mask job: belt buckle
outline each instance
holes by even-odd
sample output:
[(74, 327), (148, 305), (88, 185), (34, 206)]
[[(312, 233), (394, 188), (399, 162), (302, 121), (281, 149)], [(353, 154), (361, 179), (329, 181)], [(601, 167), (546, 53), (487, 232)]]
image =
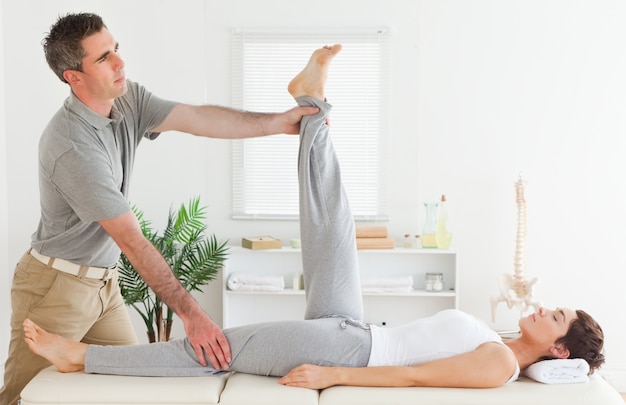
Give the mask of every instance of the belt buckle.
[(104, 271), (103, 275), (101, 279), (102, 280), (104, 281), (109, 279), (114, 271), (117, 269), (117, 264), (112, 267), (108, 268), (105, 268)]
[(104, 281), (108, 280), (110, 271), (109, 267), (108, 269), (107, 267), (104, 271), (104, 272), (102, 276), (101, 280)]

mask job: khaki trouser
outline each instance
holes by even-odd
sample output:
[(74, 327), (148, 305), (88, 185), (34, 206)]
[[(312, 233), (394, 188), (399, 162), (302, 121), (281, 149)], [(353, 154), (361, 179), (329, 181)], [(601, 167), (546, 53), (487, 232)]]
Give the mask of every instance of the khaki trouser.
[(11, 291), (12, 312), (11, 321), (11, 336), (8, 355), (4, 371), (4, 386), (0, 391), (0, 405), (13, 405), (17, 404), (21, 390), (39, 371), (51, 365), (45, 359), (32, 353), (24, 341), (22, 323), (25, 318), (29, 318), (47, 331), (61, 335), (71, 340), (100, 345), (129, 345), (138, 343), (135, 333), (117, 283), (118, 277), (116, 273), (108, 280), (83, 279), (52, 269), (26, 253), (16, 266)]

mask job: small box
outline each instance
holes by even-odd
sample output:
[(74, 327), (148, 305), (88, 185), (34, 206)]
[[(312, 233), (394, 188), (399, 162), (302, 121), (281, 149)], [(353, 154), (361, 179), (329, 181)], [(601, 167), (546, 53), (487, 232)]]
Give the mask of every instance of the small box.
[(242, 247), (255, 250), (266, 249), (278, 249), (282, 248), (282, 244), (281, 240), (274, 238), (270, 236), (262, 236), (258, 237), (252, 237), (242, 238)]
[(370, 237), (368, 238), (357, 238), (356, 241), (357, 249), (361, 250), (362, 249), (393, 249), (395, 246), (395, 239), (387, 237), (385, 238), (376, 238)]

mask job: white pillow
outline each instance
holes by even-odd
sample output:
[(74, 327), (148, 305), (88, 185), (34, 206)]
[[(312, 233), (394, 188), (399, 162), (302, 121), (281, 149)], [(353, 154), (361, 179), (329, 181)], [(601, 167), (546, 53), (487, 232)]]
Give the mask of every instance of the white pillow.
[(551, 359), (537, 362), (531, 365), (523, 371), (524, 375), (536, 381), (547, 384), (580, 383), (590, 381), (588, 376), (590, 368), (587, 362), (583, 359)]

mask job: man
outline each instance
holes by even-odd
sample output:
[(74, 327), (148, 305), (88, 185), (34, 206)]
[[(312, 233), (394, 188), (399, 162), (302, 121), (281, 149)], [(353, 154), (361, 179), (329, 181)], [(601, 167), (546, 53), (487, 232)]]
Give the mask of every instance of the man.
[(160, 132), (175, 130), (201, 136), (229, 139), (243, 138), (283, 133), (298, 134), (301, 116), (318, 113), (315, 107), (297, 107), (280, 114), (249, 113), (216, 106), (193, 106), (160, 99), (138, 84), (127, 80), (124, 73), (124, 63), (118, 52), (118, 44), (99, 16), (87, 13), (60, 16), (43, 43), (47, 62), (55, 74), (72, 89), (70, 95), (43, 132), (39, 147), (39, 170), (41, 218), (29, 249), (17, 265), (12, 288), (12, 331), (8, 358), (5, 365), (4, 386), (0, 392), (0, 404), (16, 404), (22, 389), (32, 377), (49, 364), (31, 353), (24, 342), (21, 325), (24, 319), (29, 318), (51, 331), (71, 339), (95, 344), (124, 345), (138, 343), (116, 281), (115, 265), (122, 250), (147, 283), (181, 319), (199, 362), (206, 366), (205, 354), (215, 369), (226, 369), (231, 359), (230, 348), (222, 332), (178, 281), (157, 249), (144, 237), (127, 201), (130, 177), (136, 149), (143, 137), (156, 138)]

